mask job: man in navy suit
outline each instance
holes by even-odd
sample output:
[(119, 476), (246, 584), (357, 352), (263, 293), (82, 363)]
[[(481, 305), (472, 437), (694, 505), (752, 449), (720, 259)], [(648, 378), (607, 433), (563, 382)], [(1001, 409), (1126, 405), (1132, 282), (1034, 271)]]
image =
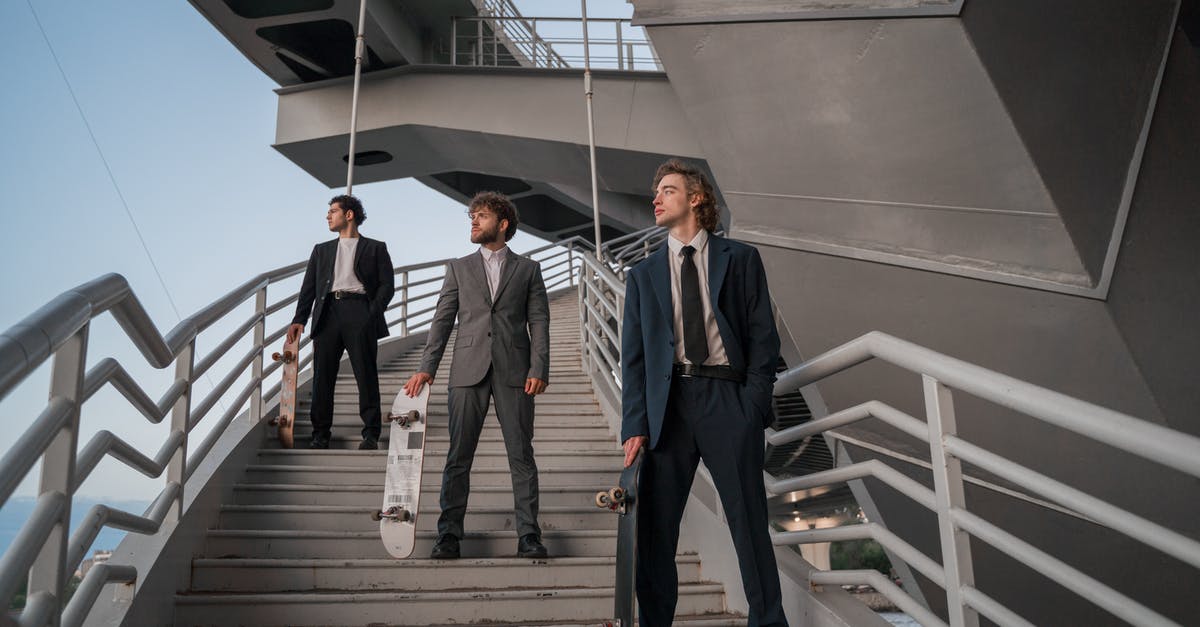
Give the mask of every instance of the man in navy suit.
[(719, 221), (712, 188), (700, 169), (674, 159), (661, 165), (654, 178), (655, 224), (669, 229), (668, 244), (629, 271), (627, 276), (622, 343), (623, 420), (621, 432), (627, 467), (641, 448), (647, 449), (640, 480), (640, 517), (636, 586), (642, 627), (671, 625), (679, 592), (675, 559), (682, 516), (699, 459), (703, 459), (719, 493), (738, 558), (752, 626), (786, 626), (775, 559), (769, 534), (766, 497), (762, 474), (764, 463), (764, 428), (772, 422), (772, 391), (780, 345), (762, 262), (756, 248), (712, 234)]

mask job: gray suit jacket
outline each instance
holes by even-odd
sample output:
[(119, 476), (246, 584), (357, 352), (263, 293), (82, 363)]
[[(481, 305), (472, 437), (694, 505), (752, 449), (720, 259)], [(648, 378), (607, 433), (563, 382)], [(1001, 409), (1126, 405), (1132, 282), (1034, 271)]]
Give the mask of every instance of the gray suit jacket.
[(549, 307), (540, 265), (534, 261), (516, 254), (509, 249), (503, 267), (494, 304), (490, 295), (482, 258), (478, 251), (448, 263), (444, 281), (419, 367), (420, 371), (435, 377), (457, 315), (459, 327), (448, 383), (450, 387), (474, 386), (480, 382), (491, 367), (498, 383), (522, 388), (529, 377), (549, 382)]

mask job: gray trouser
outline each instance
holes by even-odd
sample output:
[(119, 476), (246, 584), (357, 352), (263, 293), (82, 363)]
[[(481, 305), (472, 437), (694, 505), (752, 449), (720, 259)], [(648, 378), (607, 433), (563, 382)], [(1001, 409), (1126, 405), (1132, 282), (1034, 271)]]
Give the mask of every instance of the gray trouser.
[(532, 443), (534, 432), (534, 400), (520, 387), (512, 387), (496, 383), (491, 370), (478, 385), (467, 387), (450, 387), (448, 395), (450, 445), (444, 469), (440, 499), (441, 513), (438, 523), (439, 536), (448, 534), (461, 539), (464, 533), (463, 523), (470, 489), (470, 470), (489, 405), (489, 398), (494, 400), (507, 454), (512, 480), (517, 535), (541, 534), (537, 520), (538, 508), (538, 473), (534, 457)]

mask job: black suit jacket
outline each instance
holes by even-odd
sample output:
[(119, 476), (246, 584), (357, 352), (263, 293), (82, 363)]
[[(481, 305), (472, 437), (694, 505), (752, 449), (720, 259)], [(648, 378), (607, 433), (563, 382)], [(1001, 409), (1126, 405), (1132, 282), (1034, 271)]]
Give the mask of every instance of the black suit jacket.
[[(383, 314), (394, 294), (394, 271), (390, 257), (384, 242), (360, 236), (353, 265), (355, 275), (363, 285), (369, 300), (372, 330), (377, 339), (390, 335)], [(337, 252), (337, 239), (314, 245), (299, 294), (296, 313), (292, 323), (305, 325), (311, 312), (313, 319), (309, 334), (316, 334), (321, 328), (324, 302), (331, 290), (334, 264)]]

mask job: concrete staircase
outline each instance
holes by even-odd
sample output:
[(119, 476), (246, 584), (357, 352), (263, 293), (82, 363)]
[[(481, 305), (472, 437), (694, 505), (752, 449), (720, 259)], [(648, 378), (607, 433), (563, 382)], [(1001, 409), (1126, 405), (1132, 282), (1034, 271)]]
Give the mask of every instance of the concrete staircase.
[[(595, 402), (589, 380), (581, 369), (576, 293), (570, 289), (551, 296), (551, 386), (537, 401), (535, 448), (541, 488), (540, 522), (550, 559), (517, 559), (511, 482), (499, 428), (493, 417), (484, 429), (472, 473), (472, 488), (460, 561), (427, 560), (435, 539), (441, 473), (448, 444), (445, 376), (448, 360), (433, 388), (416, 551), (411, 559), (397, 560), (387, 556), (369, 513), (380, 505), (386, 450), (363, 452), (355, 450), (360, 438), (356, 386), (347, 364), (338, 378), (331, 450), (310, 451), (306, 405), (298, 409), (296, 449), (285, 450), (269, 435), (236, 489), (233, 501), (222, 506), (217, 526), (209, 530), (203, 556), (194, 559), (191, 588), (176, 595), (176, 625), (441, 625), (445, 624), (586, 625), (612, 618), (616, 516), (592, 506), (593, 494), (614, 484), (621, 466), (620, 447)], [(723, 587), (703, 581), (700, 562), (695, 554), (680, 554), (679, 623), (687, 625), (745, 625), (745, 618), (726, 612)], [(384, 411), (416, 367), (420, 348), (380, 367)], [(386, 449), (388, 427), (384, 426), (382, 448)]]

